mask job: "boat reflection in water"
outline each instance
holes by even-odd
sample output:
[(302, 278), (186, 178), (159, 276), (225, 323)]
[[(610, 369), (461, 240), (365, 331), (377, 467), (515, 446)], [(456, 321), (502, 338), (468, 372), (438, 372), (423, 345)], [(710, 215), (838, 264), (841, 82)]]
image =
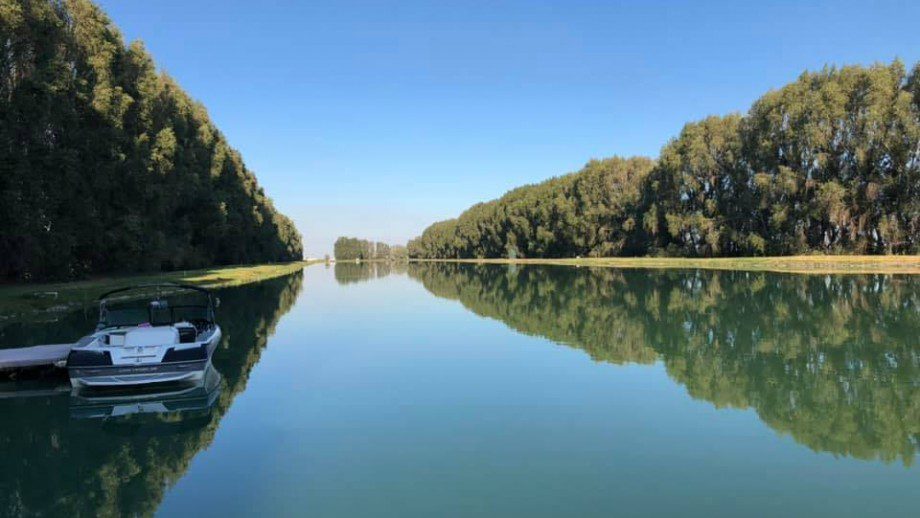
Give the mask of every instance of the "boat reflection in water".
[(47, 398), (62, 399), (68, 395), (69, 416), (74, 419), (96, 419), (117, 418), (140, 414), (189, 414), (204, 415), (209, 414), (220, 394), (222, 376), (213, 365), (208, 365), (202, 378), (198, 380), (158, 384), (142, 387), (106, 388), (72, 388), (65, 378), (58, 377), (21, 381), (8, 381), (0, 384), (0, 400), (34, 400), (36, 404)]
[(183, 414), (183, 416), (205, 416), (209, 415), (220, 393), (221, 375), (213, 365), (208, 365), (202, 378), (198, 381), (119, 389), (105, 389), (77, 388), (72, 391), (70, 403), (70, 417), (77, 419), (116, 419), (141, 414)]
[[(236, 396), (245, 390), (252, 367), (257, 364), (279, 319), (289, 311), (304, 285), (301, 273), (215, 292), (222, 301), (218, 321), (224, 333), (212, 360), (212, 366), (199, 385), (152, 386), (139, 392), (136, 387), (126, 392), (72, 390), (66, 377), (0, 382), (0, 457), (5, 463), (0, 473), (0, 515), (105, 516), (151, 515), (156, 511), (170, 487), (186, 473), (193, 458), (209, 445)], [(6, 342), (27, 345), (77, 337), (86, 327), (86, 318), (80, 313), (62, 315), (55, 324), (28, 321), (0, 323), (0, 334)]]

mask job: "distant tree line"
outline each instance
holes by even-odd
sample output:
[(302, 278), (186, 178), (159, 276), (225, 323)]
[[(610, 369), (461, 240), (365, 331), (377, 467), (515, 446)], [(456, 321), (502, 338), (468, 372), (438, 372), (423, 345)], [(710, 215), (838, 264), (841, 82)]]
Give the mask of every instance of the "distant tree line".
[(0, 177), (0, 279), (72, 278), (99, 272), (164, 270), (230, 264), (298, 260), (302, 257), (301, 237), (290, 220), (277, 212), (252, 173), (209, 118), (204, 106), (190, 98), (167, 74), (160, 72), (140, 41), (126, 47), (118, 30), (101, 10), (89, 0), (0, 0)]
[(398, 245), (391, 245), (381, 242), (376, 242), (357, 238), (339, 237), (334, 244), (334, 255), (336, 260), (382, 260), (395, 261), (406, 260), (408, 256), (406, 247)]
[(409, 244), (409, 255), (421, 258), (453, 258), (657, 255), (705, 257), (712, 256), (787, 255), (810, 252), (884, 254), (914, 254), (920, 252), (920, 63), (908, 74), (900, 61), (888, 65), (852, 66), (802, 74), (797, 81), (758, 99), (746, 115), (714, 116), (685, 126), (679, 136), (666, 145), (657, 161), (639, 158), (591, 161), (579, 172), (513, 190), (497, 200), (473, 206), (457, 218), (433, 224)]

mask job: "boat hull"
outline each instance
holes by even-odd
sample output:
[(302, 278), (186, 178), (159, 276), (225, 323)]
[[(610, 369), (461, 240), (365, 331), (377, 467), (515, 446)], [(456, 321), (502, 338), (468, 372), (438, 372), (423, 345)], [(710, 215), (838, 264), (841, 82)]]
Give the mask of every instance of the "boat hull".
[(220, 392), (221, 377), (213, 365), (209, 364), (201, 381), (149, 385), (145, 391), (136, 386), (95, 388), (85, 387), (71, 391), (71, 417), (79, 419), (86, 418), (116, 418), (139, 414), (165, 414), (209, 412), (215, 403)]
[(77, 387), (99, 387), (130, 386), (180, 382), (195, 382), (201, 380), (208, 365), (209, 359), (201, 360), (153, 364), (74, 367), (67, 368), (72, 386)]

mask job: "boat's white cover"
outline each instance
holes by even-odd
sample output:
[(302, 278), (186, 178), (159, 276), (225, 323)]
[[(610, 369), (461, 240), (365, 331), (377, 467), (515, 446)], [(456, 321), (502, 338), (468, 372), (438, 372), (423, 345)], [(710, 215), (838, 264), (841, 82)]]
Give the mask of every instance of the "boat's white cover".
[(132, 347), (171, 344), (179, 343), (179, 334), (177, 330), (170, 326), (139, 328), (128, 331), (125, 336), (125, 346)]

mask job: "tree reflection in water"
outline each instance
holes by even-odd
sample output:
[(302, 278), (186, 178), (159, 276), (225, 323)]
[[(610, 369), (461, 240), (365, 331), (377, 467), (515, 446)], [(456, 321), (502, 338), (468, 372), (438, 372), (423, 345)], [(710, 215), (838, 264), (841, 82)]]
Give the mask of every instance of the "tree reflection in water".
[[(127, 415), (114, 419), (85, 419), (85, 402), (71, 400), (70, 393), (0, 400), (0, 458), (8, 459), (0, 473), (0, 515), (79, 515), (120, 516), (153, 514), (167, 489), (183, 476), (195, 455), (210, 444), (221, 420), (237, 395), (244, 390), (251, 370), (258, 361), (278, 321), (292, 306), (302, 288), (303, 274), (299, 272), (288, 276), (216, 292), (221, 300), (218, 317), (224, 336), (212, 362), (222, 377), (216, 398), (197, 409), (187, 407), (201, 402), (185, 400), (187, 411)], [(71, 336), (79, 336), (86, 328), (68, 330)], [(81, 317), (60, 320), (82, 322)]]
[(586, 351), (593, 359), (617, 364), (662, 361), (671, 377), (686, 386), (691, 395), (720, 407), (753, 408), (766, 424), (814, 450), (863, 459), (899, 460), (911, 466), (920, 446), (920, 279), (908, 276), (859, 275), (837, 276), (674, 270), (656, 271), (554, 267), (519, 267), (422, 263), (410, 265), (409, 275), (438, 297), (460, 301), (466, 308), (480, 316), (497, 319), (520, 333), (540, 336)]
[(394, 274), (405, 274), (408, 268), (408, 263), (399, 261), (375, 261), (362, 263), (348, 262), (337, 262), (334, 266), (334, 275), (337, 282), (342, 285), (354, 284), (388, 276)]

